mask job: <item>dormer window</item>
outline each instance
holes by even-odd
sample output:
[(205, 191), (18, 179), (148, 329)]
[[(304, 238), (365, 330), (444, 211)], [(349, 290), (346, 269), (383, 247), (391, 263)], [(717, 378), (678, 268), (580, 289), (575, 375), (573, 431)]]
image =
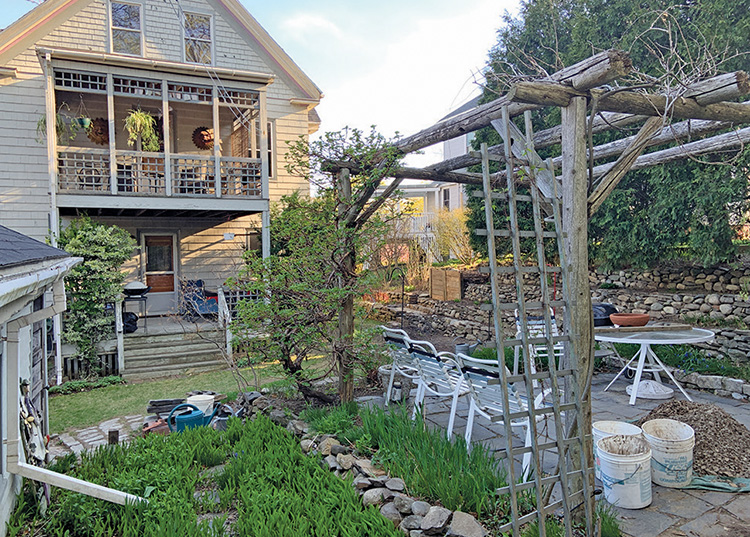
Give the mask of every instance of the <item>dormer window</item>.
[(189, 63), (212, 64), (212, 43), (211, 16), (207, 15), (192, 13), (185, 13), (184, 33), (185, 49), (185, 61)]
[(111, 7), (112, 52), (138, 56), (142, 56), (141, 42), (142, 44), (142, 22), (141, 5), (128, 3), (112, 2)]

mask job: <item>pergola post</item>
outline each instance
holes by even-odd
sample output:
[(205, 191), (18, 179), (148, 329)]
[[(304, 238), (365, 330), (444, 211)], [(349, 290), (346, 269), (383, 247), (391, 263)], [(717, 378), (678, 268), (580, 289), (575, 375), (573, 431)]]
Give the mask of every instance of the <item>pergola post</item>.
[[(562, 108), (562, 214), (563, 240), (565, 259), (563, 275), (567, 282), (567, 296), (568, 306), (565, 317), (570, 338), (569, 351), (566, 356), (574, 361), (568, 365), (576, 371), (578, 386), (569, 387), (578, 391), (581, 401), (581, 413), (577, 418), (577, 425), (584, 440), (585, 458), (579, 453), (573, 444), (570, 455), (573, 465), (577, 468), (584, 459), (586, 468), (593, 467), (593, 451), (587, 436), (591, 430), (592, 416), (590, 388), (593, 371), (593, 318), (588, 273), (587, 228), (588, 224), (586, 138), (586, 98), (574, 97), (567, 106)], [(572, 490), (593, 490), (592, 476), (585, 475), (592, 487), (573, 486)], [(588, 502), (589, 509), (593, 512), (593, 497), (583, 498), (584, 503)]]

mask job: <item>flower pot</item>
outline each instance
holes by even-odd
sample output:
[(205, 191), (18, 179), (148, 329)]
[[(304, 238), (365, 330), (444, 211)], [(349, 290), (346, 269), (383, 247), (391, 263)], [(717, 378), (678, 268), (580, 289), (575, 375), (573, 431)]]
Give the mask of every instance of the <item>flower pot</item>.
[(634, 327), (645, 326), (649, 322), (650, 318), (648, 314), (619, 313), (609, 315), (610, 319), (615, 325), (622, 326), (630, 326)]

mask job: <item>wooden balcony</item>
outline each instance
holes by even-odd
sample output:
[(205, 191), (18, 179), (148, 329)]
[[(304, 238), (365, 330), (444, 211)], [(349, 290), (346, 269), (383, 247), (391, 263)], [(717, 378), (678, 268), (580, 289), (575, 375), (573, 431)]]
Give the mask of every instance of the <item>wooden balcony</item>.
[(118, 150), (114, 154), (115, 162), (111, 163), (111, 155), (108, 150), (98, 149), (64, 147), (58, 149), (57, 172), (58, 206), (81, 209), (138, 207), (145, 210), (238, 211), (251, 213), (267, 209), (267, 201), (262, 198), (262, 159), (181, 154), (173, 154), (166, 160), (164, 153), (156, 153)]

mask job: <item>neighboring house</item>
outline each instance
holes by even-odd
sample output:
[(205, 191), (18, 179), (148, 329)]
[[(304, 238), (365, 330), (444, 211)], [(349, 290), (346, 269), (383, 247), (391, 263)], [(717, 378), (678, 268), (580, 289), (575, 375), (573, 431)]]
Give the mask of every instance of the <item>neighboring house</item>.
[[(128, 281), (139, 280), (152, 287), (147, 304), (149, 315), (174, 312), (178, 305), (181, 280), (201, 280), (214, 289), (234, 274), (244, 248), (269, 248), (266, 234), (269, 202), (296, 190), (309, 191), (308, 181), (285, 172), (286, 142), (315, 132), (320, 121), (314, 110), (323, 94), (237, 0), (47, 0), (0, 33), (0, 127), (4, 133), (0, 149), (0, 222), (38, 239), (57, 234), (60, 224), (83, 214), (125, 228), (137, 239), (140, 249), (126, 266)], [(145, 137), (130, 145), (124, 123), (131, 110), (143, 110), (156, 119), (157, 147), (145, 147)]]
[(30, 380), (30, 394), (34, 405), (41, 413), (45, 427), (47, 420), (46, 392), (42, 388), (47, 385), (46, 355), (47, 351), (47, 319), (66, 308), (62, 277), (81, 259), (71, 257), (66, 253), (0, 225), (0, 394), (0, 428), (2, 432), (0, 447), (0, 535), (5, 535), (6, 523), (14, 505), (21, 483), (18, 463), (24, 463), (19, 435), (19, 414), (20, 380)]
[[(463, 185), (455, 183), (443, 183), (432, 181), (405, 179), (399, 187), (402, 197), (409, 202), (408, 215), (408, 221), (403, 227), (402, 233), (404, 242), (415, 239), (424, 251), (429, 261), (434, 261), (434, 250), (431, 246), (434, 236), (432, 230), (434, 221), (438, 212), (442, 210), (452, 210), (466, 207), (466, 196)], [(464, 155), (471, 150), (470, 144), (475, 133), (471, 133), (443, 142), (443, 156), (444, 160)], [(479, 95), (440, 119), (442, 121), (478, 106)]]

